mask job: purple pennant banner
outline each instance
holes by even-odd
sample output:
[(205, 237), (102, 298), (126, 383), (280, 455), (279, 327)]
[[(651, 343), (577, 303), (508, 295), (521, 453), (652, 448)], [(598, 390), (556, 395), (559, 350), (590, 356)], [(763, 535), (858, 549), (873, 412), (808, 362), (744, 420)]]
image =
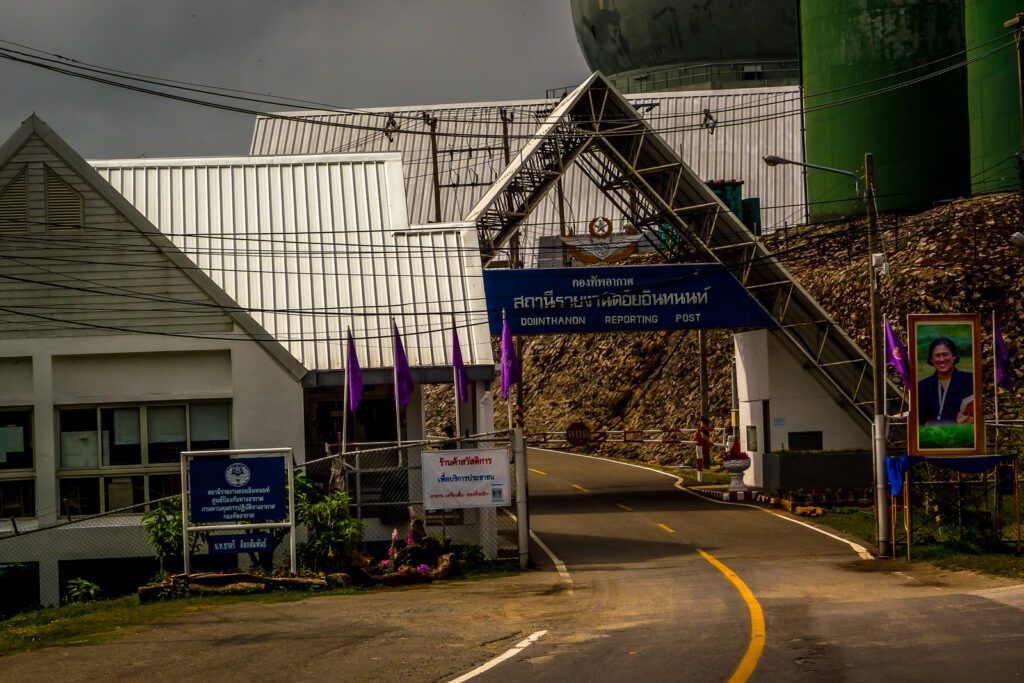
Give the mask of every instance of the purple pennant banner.
[(996, 374), (997, 386), (1007, 389), (1009, 391), (1014, 391), (1013, 368), (1008, 350), (1004, 341), (998, 319), (997, 317), (994, 322), (995, 357), (996, 365)]
[(468, 399), (468, 378), (463, 359), (457, 329), (453, 321), (453, 358), (454, 378), (457, 398), (461, 402), (466, 402)]
[(501, 344), (501, 396), (503, 400), (508, 400), (510, 386), (521, 381), (521, 369), (508, 320), (504, 319), (502, 327)]
[(409, 363), (397, 326), (398, 325), (394, 325), (394, 334), (395, 375), (397, 398), (399, 403), (402, 407), (406, 407), (409, 403), (412, 396), (414, 383)]
[(893, 330), (888, 320), (884, 320), (884, 330), (886, 347), (886, 358), (887, 364), (893, 366), (900, 376), (904, 386), (909, 389), (911, 385), (909, 367), (909, 362), (905, 346), (899, 336)]
[(364, 386), (362, 375), (351, 330), (348, 330), (347, 355), (347, 361), (346, 372), (348, 385), (349, 403), (352, 413), (355, 413), (360, 402), (363, 396)]

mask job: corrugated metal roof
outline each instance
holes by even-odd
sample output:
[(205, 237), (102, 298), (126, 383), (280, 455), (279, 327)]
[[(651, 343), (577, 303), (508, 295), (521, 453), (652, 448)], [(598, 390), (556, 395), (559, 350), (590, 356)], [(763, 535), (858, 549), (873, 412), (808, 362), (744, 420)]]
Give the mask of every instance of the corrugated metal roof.
[(451, 363), (451, 323), (455, 316), (466, 364), (493, 364), (485, 311), (479, 244), (474, 226), (465, 224), (409, 227), (399, 155), (376, 153), (358, 155), (336, 155), (91, 161), (96, 170), (289, 350), (309, 369), (342, 369), (345, 328), (351, 326), (363, 368), (389, 367), (394, 363), (390, 317), (396, 318), (411, 365), (417, 366), (447, 365)]
[[(250, 149), (253, 154), (305, 154), (358, 151), (393, 151), (402, 153), (411, 221), (425, 223), (435, 219), (432, 154), (429, 127), (422, 114), (436, 118), (439, 181), (441, 188), (441, 221), (462, 220), (504, 168), (502, 109), (513, 119), (507, 123), (510, 152), (514, 156), (534, 134), (540, 122), (558, 102), (554, 100), (523, 101), (367, 109), (354, 113), (315, 111), (288, 112), (284, 118), (258, 117)], [(685, 92), (624, 96), (704, 180), (743, 179), (743, 197), (761, 197), (762, 224), (769, 229), (803, 220), (805, 195), (800, 169), (794, 166), (766, 167), (760, 157), (769, 154), (802, 160), (799, 86), (786, 87)], [(566, 220), (576, 234), (584, 233), (590, 220), (600, 215), (615, 219), (620, 215), (584, 174), (574, 167), (563, 178)], [(559, 233), (557, 195), (552, 191), (528, 221), (527, 255), (536, 248), (536, 237)]]

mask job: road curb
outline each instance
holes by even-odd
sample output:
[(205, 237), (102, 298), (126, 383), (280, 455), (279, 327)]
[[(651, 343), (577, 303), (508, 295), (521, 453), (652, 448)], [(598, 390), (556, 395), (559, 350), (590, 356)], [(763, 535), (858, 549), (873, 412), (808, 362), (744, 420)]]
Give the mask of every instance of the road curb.
[(774, 503), (775, 499), (767, 496), (755, 490), (739, 491), (731, 491), (721, 488), (716, 488), (690, 485), (685, 488), (699, 495), (726, 502), (751, 502)]

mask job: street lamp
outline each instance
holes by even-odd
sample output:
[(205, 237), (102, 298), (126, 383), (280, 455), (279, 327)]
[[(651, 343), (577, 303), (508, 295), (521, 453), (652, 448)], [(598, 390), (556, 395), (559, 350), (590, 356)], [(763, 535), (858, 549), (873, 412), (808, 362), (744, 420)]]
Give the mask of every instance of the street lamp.
[[(889, 529), (887, 523), (889, 516), (889, 500), (887, 488), (886, 449), (887, 419), (885, 413), (883, 389), (885, 380), (885, 369), (883, 357), (882, 324), (878, 272), (885, 270), (884, 254), (877, 253), (877, 213), (875, 209), (874, 190), (873, 156), (867, 152), (864, 163), (865, 185), (864, 197), (867, 209), (869, 227), (868, 234), (868, 263), (870, 291), (871, 337), (871, 351), (873, 368), (873, 398), (874, 412), (872, 440), (873, 446), (873, 468), (876, 487), (876, 528), (879, 556), (888, 555)], [(853, 177), (857, 197), (861, 196), (858, 174), (852, 171), (792, 160), (774, 155), (765, 155), (762, 160), (769, 166), (792, 165)], [(1024, 245), (1024, 235), (1020, 236)]]
[(848, 176), (853, 179), (855, 189), (855, 193), (858, 199), (862, 198), (859, 183), (860, 177), (856, 172), (826, 166), (791, 160), (775, 155), (766, 155), (762, 157), (765, 164), (770, 167), (775, 167), (781, 165), (794, 165), (806, 168), (839, 174)]

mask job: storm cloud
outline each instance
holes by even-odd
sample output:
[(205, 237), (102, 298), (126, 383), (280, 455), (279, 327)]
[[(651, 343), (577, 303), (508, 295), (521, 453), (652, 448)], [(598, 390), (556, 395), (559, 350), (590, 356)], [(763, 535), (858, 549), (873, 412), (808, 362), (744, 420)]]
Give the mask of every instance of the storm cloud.
[[(7, 0), (0, 2), (0, 39), (124, 71), (357, 108), (364, 107), (543, 98), (545, 89), (578, 83), (589, 73), (573, 34), (569, 0), (519, 0), (515, 2), (456, 0), (291, 1), (287, 2), (105, 0), (101, 1)], [(0, 139), (5, 139), (33, 110), (86, 157), (101, 158), (246, 154), (249, 146), (252, 118), (82, 81), (26, 65), (0, 59)], [(253, 107), (278, 111), (282, 107)]]

